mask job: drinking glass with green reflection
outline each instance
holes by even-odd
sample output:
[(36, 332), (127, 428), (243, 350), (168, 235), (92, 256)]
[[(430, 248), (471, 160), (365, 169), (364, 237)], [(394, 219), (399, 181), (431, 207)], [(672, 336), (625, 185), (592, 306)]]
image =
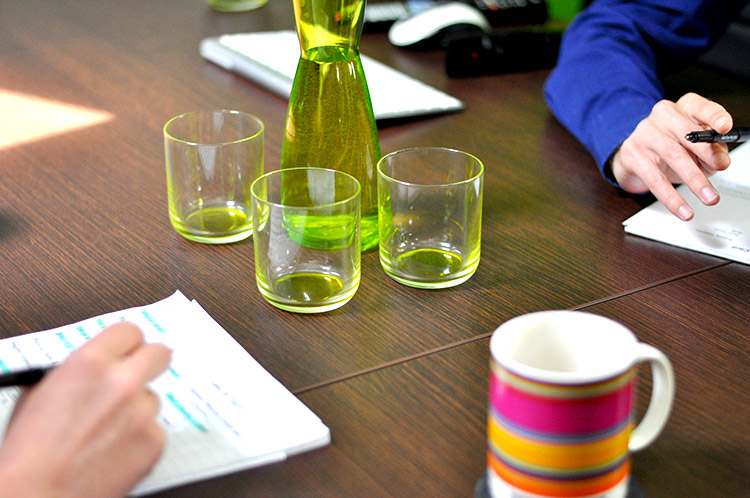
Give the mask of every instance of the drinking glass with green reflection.
[(456, 286), (468, 280), (475, 272), (480, 260), (483, 181), (483, 163), (468, 153), (442, 147), (419, 147), (394, 152), (383, 157), (378, 164), (379, 232), (380, 241), (379, 252), (381, 264), (388, 275), (400, 283), (417, 288), (434, 289)]
[(264, 124), (255, 116), (237, 111), (221, 110), (189, 112), (171, 119), (164, 127), (164, 134), (169, 213), (171, 223), (179, 234), (192, 241), (213, 244), (236, 242), (252, 235), (251, 203), (250, 188), (253, 181), (263, 173), (264, 159)]
[(360, 184), (354, 177), (340, 171), (318, 168), (286, 168), (263, 175), (254, 182), (251, 189), (253, 214), (256, 281), (260, 292), (269, 303), (286, 311), (308, 313), (331, 311), (342, 306), (352, 298), (359, 286), (361, 270), (360, 247)]
[(269, 0), (206, 0), (206, 3), (214, 9), (223, 12), (241, 12), (255, 10), (265, 5)]

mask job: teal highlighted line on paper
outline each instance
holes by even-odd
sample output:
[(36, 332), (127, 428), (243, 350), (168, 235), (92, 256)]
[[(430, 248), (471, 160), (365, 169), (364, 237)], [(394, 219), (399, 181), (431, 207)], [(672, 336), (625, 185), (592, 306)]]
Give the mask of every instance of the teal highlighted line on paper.
[(85, 340), (89, 340), (90, 338), (89, 334), (84, 330), (82, 326), (78, 326), (77, 329), (77, 330)]
[(56, 334), (66, 348), (71, 351), (75, 349), (71, 342), (68, 339), (61, 331)]
[(161, 333), (166, 333), (166, 331), (148, 312), (144, 310), (142, 314), (157, 331)]
[(1, 369), (3, 373), (10, 373), (10, 370), (4, 362), (0, 358), (0, 371)]
[(175, 408), (181, 413), (183, 417), (195, 427), (202, 432), (208, 432), (207, 428), (197, 421), (179, 401), (175, 397), (172, 393), (166, 393), (166, 397)]

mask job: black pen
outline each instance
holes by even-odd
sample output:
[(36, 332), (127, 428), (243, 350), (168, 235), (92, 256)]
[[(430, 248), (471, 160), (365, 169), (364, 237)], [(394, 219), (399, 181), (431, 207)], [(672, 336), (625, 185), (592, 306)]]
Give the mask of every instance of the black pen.
[(704, 142), (710, 143), (719, 142), (725, 143), (732, 142), (742, 142), (750, 140), (750, 128), (735, 128), (724, 134), (720, 134), (712, 130), (693, 131), (687, 134), (685, 137), (688, 141), (695, 143)]
[(0, 375), (0, 388), (14, 386), (30, 386), (35, 384), (41, 380), (53, 367), (38, 367), (1, 374)]

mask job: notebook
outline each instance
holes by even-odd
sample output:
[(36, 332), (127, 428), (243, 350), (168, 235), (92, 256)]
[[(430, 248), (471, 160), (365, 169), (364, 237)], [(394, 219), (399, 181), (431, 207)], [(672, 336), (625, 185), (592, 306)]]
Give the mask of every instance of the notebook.
[[(290, 30), (266, 32), (231, 34), (207, 38), (200, 43), (200, 54), (206, 59), (228, 70), (244, 76), (283, 98), (288, 99), (291, 93), (292, 84), (300, 54), (300, 48), (296, 33)], [(416, 117), (457, 111), (466, 107), (460, 100), (371, 58), (361, 54), (362, 63), (370, 92), (375, 118), (379, 120), (395, 118)]]
[[(126, 320), (140, 325), (147, 342), (162, 342), (172, 349), (172, 361), (168, 370), (148, 385), (160, 397), (159, 421), (166, 434), (166, 448), (152, 471), (130, 491), (133, 496), (149, 494), (166, 488), (284, 460), (289, 456), (329, 444), (331, 440), (329, 428), (308, 408), (272, 376), (195, 301), (191, 301), (178, 291), (170, 297), (149, 305), (110, 313), (54, 329), (0, 340), (0, 371), (5, 373), (32, 366), (46, 366), (63, 361), (68, 354), (104, 328), (120, 320)], [(0, 389), (0, 441), (19, 393), (19, 388)]]

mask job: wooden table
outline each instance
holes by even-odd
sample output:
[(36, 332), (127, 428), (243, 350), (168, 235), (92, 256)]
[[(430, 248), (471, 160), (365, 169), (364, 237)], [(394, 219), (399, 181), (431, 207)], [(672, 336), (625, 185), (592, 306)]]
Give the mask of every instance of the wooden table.
[[(750, 276), (747, 266), (626, 235), (620, 223), (652, 200), (623, 195), (601, 179), (589, 154), (552, 118), (540, 94), (547, 71), (465, 79), (448, 79), (440, 52), (415, 52), (391, 47), (382, 33), (363, 36), (362, 52), (464, 100), (468, 108), (463, 112), (379, 126), (382, 153), (412, 146), (437, 145), (467, 150), (484, 160), (486, 168), (482, 258), (476, 275), (458, 288), (436, 291), (405, 288), (389, 278), (380, 268), (376, 250), (363, 254), (362, 286), (351, 302), (335, 312), (314, 316), (293, 315), (276, 309), (264, 302), (255, 285), (251, 240), (219, 247), (191, 243), (175, 234), (167, 215), (162, 126), (171, 116), (197, 109), (232, 108), (257, 114), (266, 124), (266, 170), (278, 168), (287, 102), (199, 58), (200, 39), (224, 33), (294, 28), (290, 0), (274, 0), (258, 11), (239, 14), (215, 13), (199, 0), (57, 0), (27, 0), (0, 4), (0, 90), (99, 113), (102, 122), (0, 149), (0, 335), (9, 336), (52, 328), (109, 311), (151, 303), (178, 290), (195, 299), (263, 365), (316, 412), (332, 430), (333, 445), (277, 464), (167, 491), (159, 496), (472, 496), (474, 483), (484, 471), (488, 337), (501, 322), (520, 314), (543, 309), (582, 309), (617, 319), (672, 358), (678, 379), (674, 413), (658, 442), (634, 457), (634, 475), (650, 497), (704, 496), (739, 497), (750, 493), (750, 372), (747, 366)], [(693, 67), (666, 85), (675, 91), (695, 90), (724, 104), (740, 123), (750, 122), (750, 84)], [(0, 119), (23, 123), (29, 116), (0, 109)], [(644, 403), (648, 388), (647, 375), (638, 398)]]

